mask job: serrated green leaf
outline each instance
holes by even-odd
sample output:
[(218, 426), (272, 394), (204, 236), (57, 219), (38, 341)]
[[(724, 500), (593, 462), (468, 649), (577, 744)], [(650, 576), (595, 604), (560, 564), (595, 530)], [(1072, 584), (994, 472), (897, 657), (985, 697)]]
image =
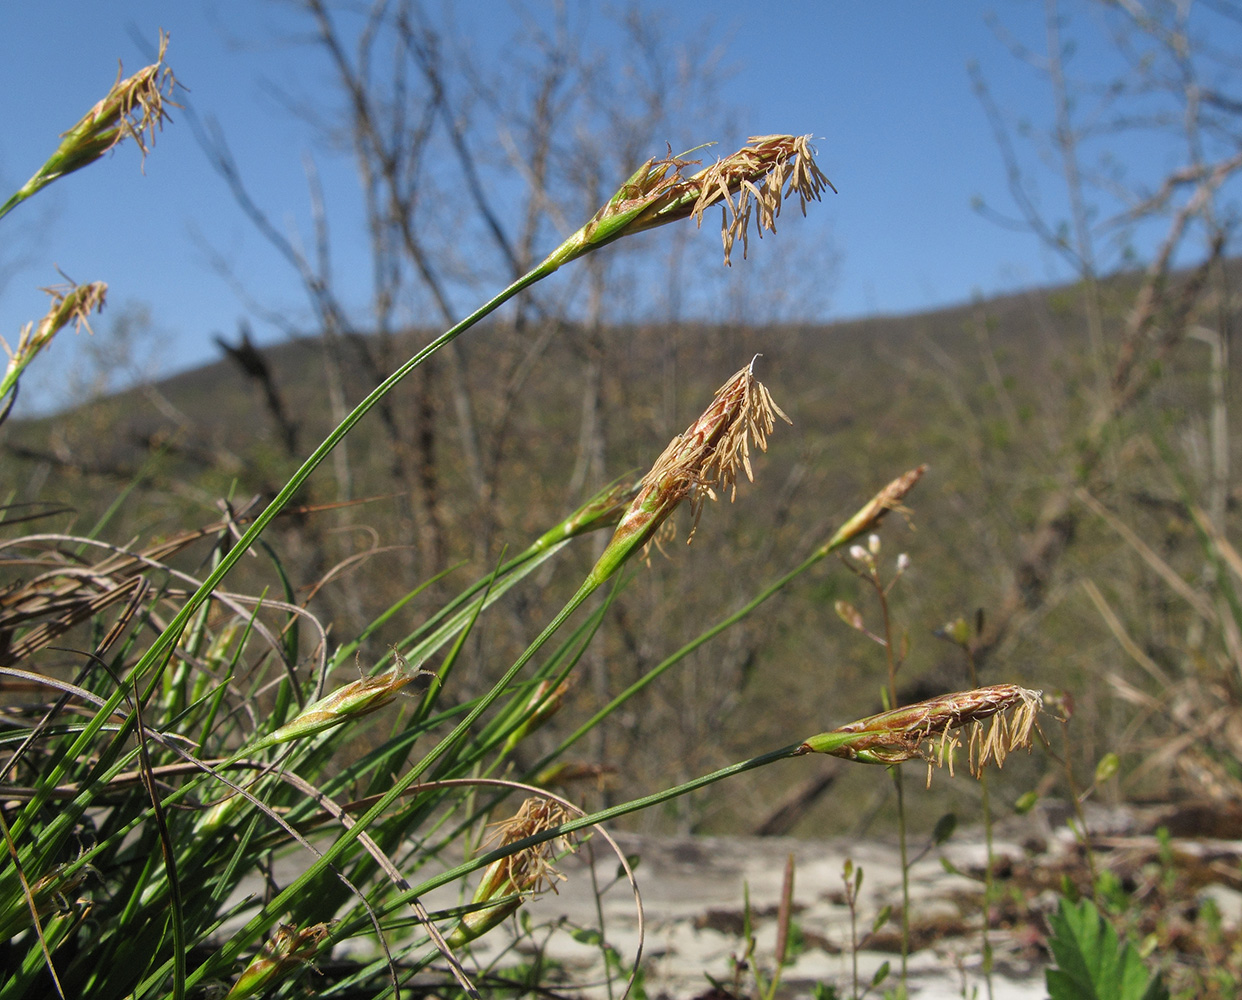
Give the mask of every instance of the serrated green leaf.
[(1091, 901), (1084, 899), (1077, 903), (1062, 898), (1057, 913), (1048, 917), (1053, 933), (1047, 942), (1057, 963), (1057, 968), (1046, 970), (1045, 977), (1051, 1000), (1169, 1000), (1169, 995), (1159, 976), (1150, 976), (1138, 953), (1130, 943), (1121, 941), (1112, 925), (1101, 915)]

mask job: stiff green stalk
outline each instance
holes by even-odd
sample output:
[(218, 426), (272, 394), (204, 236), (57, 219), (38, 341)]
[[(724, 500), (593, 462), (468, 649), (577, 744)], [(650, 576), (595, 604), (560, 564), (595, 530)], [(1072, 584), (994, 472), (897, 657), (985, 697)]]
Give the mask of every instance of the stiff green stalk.
[(801, 744), (793, 744), (725, 767), (678, 785), (563, 823), (526, 839), (477, 857), (431, 878), (391, 901), (381, 913), (396, 909), (404, 899), (421, 896), (518, 851), (657, 805), (742, 773), (801, 755), (804, 751)]
[(315, 449), (179, 611), (134, 668), (139, 675), (167, 656), (189, 619), (321, 463), (374, 405), (428, 358), (519, 293), (558, 270), (560, 266), (621, 237), (679, 219), (701, 216), (706, 207), (725, 201), (734, 220), (725, 229), (726, 253), (740, 221), (742, 236), (750, 214), (750, 199), (755, 196), (760, 228), (772, 229), (783, 198), (797, 191), (804, 211), (808, 200), (817, 199), (827, 181), (815, 165), (805, 137), (767, 136), (688, 179), (680, 175), (685, 161), (666, 160), (659, 168), (649, 160), (594, 217), (541, 263), (410, 358), (369, 393)]

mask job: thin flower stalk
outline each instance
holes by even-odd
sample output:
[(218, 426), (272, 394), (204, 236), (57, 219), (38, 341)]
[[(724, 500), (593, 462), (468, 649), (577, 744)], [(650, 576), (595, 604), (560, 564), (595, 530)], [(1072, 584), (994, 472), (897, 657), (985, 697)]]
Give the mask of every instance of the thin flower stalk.
[(765, 229), (774, 233), (783, 202), (797, 194), (803, 215), (809, 202), (820, 200), (824, 189), (836, 190), (816, 164), (808, 136), (772, 135), (751, 137), (742, 149), (691, 175), (684, 175), (685, 168), (701, 162), (671, 155), (645, 162), (592, 218), (547, 258), (543, 266), (552, 269), (617, 239), (680, 219), (693, 218), (700, 227), (706, 209), (719, 204), (723, 214), (721, 231), (725, 264), (729, 266), (732, 248), (740, 237), (746, 254), (750, 221), (753, 214), (760, 237)]
[(978, 779), (983, 767), (992, 762), (1000, 769), (1009, 753), (1020, 748), (1030, 750), (1037, 714), (1042, 708), (1042, 693), (1011, 684), (1000, 684), (944, 695), (875, 715), (809, 738), (799, 747), (799, 754), (816, 752), (868, 763), (891, 765), (917, 758), (929, 763), (928, 783), (933, 766), (948, 766), (952, 775), (954, 751), (961, 745), (960, 730), (967, 730), (969, 772)]
[[(567, 835), (530, 846), (493, 862), (485, 871), (472, 899), (473, 909), (462, 917), (460, 923), (447, 940), (450, 946), (456, 947), (474, 940), (491, 930), (519, 908), (526, 898), (552, 890), (566, 877), (551, 864), (554, 855), (574, 850), (574, 839)], [(555, 801), (532, 797), (525, 800), (515, 816), (496, 825), (485, 844), (498, 849), (555, 828), (572, 819), (571, 814)]]
[(639, 490), (588, 578), (594, 587), (612, 575), (634, 551), (652, 541), (661, 525), (688, 496), (695, 527), (707, 498), (716, 500), (718, 490), (735, 498), (737, 473), (740, 468), (753, 483), (750, 449), (750, 440), (763, 452), (777, 416), (791, 424), (789, 418), (774, 401), (765, 386), (754, 377), (753, 362), (737, 372), (718, 389), (711, 404), (685, 432), (673, 439), (641, 482)]
[(22, 373), (31, 362), (52, 340), (61, 329), (72, 323), (79, 332), (84, 326), (90, 333), (89, 317), (91, 313), (101, 311), (105, 303), (107, 286), (103, 281), (84, 284), (42, 289), (53, 299), (48, 312), (37, 324), (28, 323), (22, 330), (14, 348), (0, 337), (0, 343), (8, 356), (6, 369), (0, 381), (0, 401), (5, 400), (14, 389)]
[(59, 146), (44, 164), (0, 209), (0, 217), (57, 179), (95, 162), (127, 138), (132, 139), (145, 157), (168, 116), (167, 106), (178, 106), (170, 99), (176, 82), (171, 70), (163, 61), (168, 42), (168, 35), (161, 30), (157, 62), (122, 80), (119, 68), (117, 79), (108, 92), (78, 123), (62, 134)]

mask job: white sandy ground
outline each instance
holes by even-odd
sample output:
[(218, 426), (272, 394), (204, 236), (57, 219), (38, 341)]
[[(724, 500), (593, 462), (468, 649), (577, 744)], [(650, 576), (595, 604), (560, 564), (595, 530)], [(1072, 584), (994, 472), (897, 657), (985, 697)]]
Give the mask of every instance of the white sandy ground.
[[(786, 838), (616, 836), (624, 853), (642, 858), (636, 871), (646, 924), (643, 958), (647, 996), (689, 1000), (710, 989), (708, 975), (727, 985), (732, 977), (731, 958), (743, 949), (739, 935), (712, 928), (723, 920), (703, 921), (710, 914), (740, 920), (744, 891), (748, 891), (757, 941), (756, 960), (769, 976), (776, 932), (776, 911), (788, 855), (795, 856), (795, 922), (812, 941), (783, 972), (784, 996), (809, 997), (816, 982), (835, 985), (842, 996), (852, 996), (849, 909), (842, 903), (842, 868), (847, 857), (864, 870), (858, 922), (860, 936), (883, 906), (901, 904), (899, 853), (895, 843), (864, 840), (803, 841)], [(557, 866), (566, 877), (556, 891), (528, 902), (524, 908), (534, 925), (564, 922), (581, 929), (601, 927), (590, 871), (599, 885), (611, 885), (601, 900), (604, 937), (629, 963), (638, 946), (638, 925), (634, 895), (625, 880), (615, 883), (617, 857), (597, 838)], [(950, 897), (957, 890), (978, 892), (977, 882), (945, 871), (941, 856), (961, 870), (981, 870), (987, 857), (981, 830), (959, 831), (946, 846), (927, 853), (911, 870), (911, 907), (920, 915), (964, 916), (977, 927), (978, 906), (962, 912)], [(981, 969), (981, 938), (977, 933), (940, 942), (909, 957), (909, 995), (916, 1000), (985, 999), (989, 995)], [(566, 929), (550, 934), (536, 932), (548, 958), (564, 965), (571, 984), (557, 988), (563, 995), (618, 1000), (624, 983), (605, 984), (599, 948), (577, 943)], [(1042, 1000), (1045, 996), (1043, 969), (1022, 958), (1030, 942), (993, 930), (992, 1000)], [(1069, 829), (1051, 830), (1042, 816), (1011, 823), (996, 834), (994, 853), (1019, 858), (1027, 854), (1021, 843), (1034, 834), (1046, 844), (1050, 858), (1072, 846)], [(473, 955), (481, 966), (499, 955), (499, 968), (530, 958), (521, 945), (512, 951), (513, 921), (476, 942)], [(894, 970), (883, 987), (895, 986), (900, 955), (863, 950), (858, 953), (858, 977), (864, 987), (885, 960)], [(1134, 829), (1131, 813), (1094, 811), (1088, 818), (1094, 832), (1124, 836)], [(1209, 888), (1226, 924), (1242, 924), (1242, 894), (1219, 885)], [(423, 901), (431, 910), (461, 902), (459, 890), (448, 886)], [(286, 858), (276, 865), (278, 882), (294, 876), (298, 859)], [(753, 994), (753, 979), (742, 986)]]
[[(864, 870), (858, 929), (862, 936), (883, 905), (900, 903), (899, 853), (894, 845), (842, 840), (810, 842), (781, 838), (644, 838), (618, 837), (625, 853), (641, 855), (638, 878), (647, 925), (644, 951), (647, 995), (690, 999), (710, 987), (707, 974), (727, 984), (731, 976), (731, 958), (743, 949), (739, 936), (696, 924), (696, 920), (712, 910), (741, 914), (744, 890), (748, 890), (757, 943), (756, 960), (769, 976), (776, 935), (776, 913), (788, 855), (795, 857), (794, 919), (804, 932), (826, 939), (840, 950), (836, 955), (816, 946), (806, 948), (782, 974), (784, 985), (806, 997), (816, 982), (833, 983), (847, 996), (852, 992), (849, 910), (841, 901), (843, 865), (847, 856)], [(986, 995), (980, 970), (979, 938), (912, 954), (909, 961), (911, 996), (923, 1000), (969, 997), (972, 984)], [(599, 926), (585, 852), (561, 866), (568, 879), (556, 895), (548, 894), (528, 904), (532, 920), (542, 922), (564, 917), (574, 926)], [(935, 908), (955, 917), (959, 910), (945, 898), (952, 890), (978, 891), (976, 882), (946, 872), (935, 853), (918, 862), (911, 871), (911, 906), (925, 915)], [(634, 900), (627, 884), (611, 888), (604, 900), (604, 928), (608, 940), (622, 955), (633, 956), (638, 940)], [(561, 933), (549, 941), (548, 954), (578, 972), (572, 978), (581, 984), (599, 980), (598, 952)], [(993, 975), (993, 1000), (1026, 1000), (1045, 997), (1042, 970), (1023, 968), (1019, 979)], [(863, 950), (858, 955), (859, 982), (864, 987), (885, 960), (893, 969), (885, 986), (895, 985), (900, 955)], [(943, 852), (961, 869), (983, 864), (983, 844), (962, 843)], [(600, 882), (611, 882), (618, 864), (611, 852), (606, 856), (596, 847), (595, 871)], [(1003, 961), (1007, 942), (993, 933), (993, 952)], [(1021, 854), (1018, 844), (996, 843), (997, 853)], [(608, 989), (599, 986), (582, 991), (590, 997), (608, 997)]]

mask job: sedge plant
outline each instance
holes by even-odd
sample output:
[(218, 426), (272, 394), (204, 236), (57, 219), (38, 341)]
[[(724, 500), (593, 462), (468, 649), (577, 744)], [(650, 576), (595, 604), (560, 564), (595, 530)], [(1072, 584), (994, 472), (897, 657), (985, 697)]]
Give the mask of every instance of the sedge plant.
[[(921, 466), (891, 481), (794, 569), (651, 671), (583, 724), (522, 783), (504, 769), (516, 750), (563, 708), (561, 695), (608, 605), (571, 623), (588, 598), (619, 579), (684, 503), (697, 523), (709, 500), (733, 491), (783, 414), (748, 362), (724, 382), (703, 410), (638, 479), (614, 483), (417, 622), (393, 651), (342, 682), (373, 632), (404, 617), (422, 581), (356, 636), (337, 639), (310, 613), (265, 534), (324, 459), (403, 378), (514, 295), (577, 259), (625, 236), (721, 208), (724, 261), (752, 227), (773, 232), (784, 201), (796, 196), (803, 211), (829, 188), (805, 136), (762, 136), (704, 169), (673, 155), (643, 164), (592, 218), (533, 269), (398, 367), (328, 434), (266, 506), (144, 544), (111, 542), (95, 534), (31, 533), (15, 509), (6, 513), (0, 551), (10, 574), (0, 592), (0, 673), (8, 699), (0, 726), (0, 830), (6, 862), (0, 869), (0, 1000), (44, 996), (112, 998), (287, 995), (309, 980), (322, 995), (398, 996), (416, 974), (479, 996), (472, 947), (558, 881), (557, 859), (600, 824), (762, 766), (819, 753), (889, 766), (913, 759), (949, 766), (964, 739), (972, 771), (1029, 742), (1038, 696), (1008, 684), (947, 696), (814, 736), (588, 815), (546, 787), (574, 741), (688, 655), (830, 555), (878, 528), (924, 475)], [(581, 537), (602, 529), (613, 534), (571, 599), (480, 694), (463, 695), (454, 675), (467, 639), (496, 602)], [(0, 215), (127, 139), (146, 153), (172, 91), (161, 61), (109, 90)], [(56, 332), (102, 304), (103, 286), (81, 286), (59, 293), (51, 316), (19, 337), (0, 398), (11, 404), (20, 375)], [(228, 574), (248, 552), (266, 561), (275, 584), (257, 596), (228, 589)], [(373, 954), (327, 972), (324, 958), (345, 941), (368, 942)], [(428, 893), (457, 885), (461, 905), (428, 909)], [(401, 719), (378, 744), (359, 743), (368, 723)], [(273, 866), (285, 855), (299, 860), (296, 875)]]

